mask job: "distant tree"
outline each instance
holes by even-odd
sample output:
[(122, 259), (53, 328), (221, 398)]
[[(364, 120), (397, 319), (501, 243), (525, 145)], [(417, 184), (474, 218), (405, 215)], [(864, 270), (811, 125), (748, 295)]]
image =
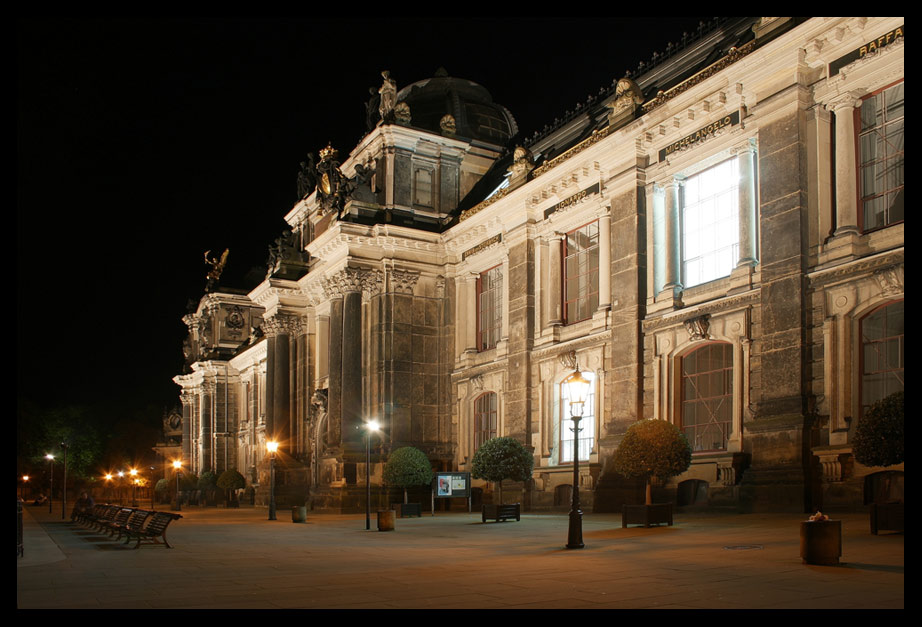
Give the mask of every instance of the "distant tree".
[(853, 449), (855, 459), (863, 465), (884, 467), (902, 463), (904, 459), (904, 392), (900, 391), (890, 395), (874, 403), (860, 419), (856, 428)]
[(217, 487), (225, 491), (225, 498), (227, 503), (236, 506), (237, 502), (236, 494), (236, 490), (242, 489), (246, 487), (246, 481), (243, 475), (235, 469), (227, 469), (217, 478), (216, 483)]
[(385, 483), (404, 489), (404, 503), (407, 503), (408, 496), (407, 489), (411, 487), (431, 484), (433, 474), (431, 463), (425, 454), (417, 448), (408, 446), (397, 449), (390, 453), (384, 467), (383, 474)]
[(663, 420), (645, 419), (634, 423), (627, 431), (613, 458), (613, 467), (616, 472), (628, 478), (637, 477), (643, 478), (646, 483), (646, 504), (652, 504), (651, 477), (663, 479), (677, 475), (687, 470), (691, 462), (691, 448), (684, 434), (673, 424)]
[(514, 438), (506, 436), (489, 439), (481, 445), (475, 453), (472, 462), (472, 477), (498, 483), (500, 505), (502, 503), (502, 480), (526, 481), (531, 478), (534, 464), (534, 458), (531, 452), (520, 442)]
[(203, 491), (212, 490), (216, 488), (217, 477), (215, 473), (211, 471), (204, 471), (198, 479), (198, 489)]

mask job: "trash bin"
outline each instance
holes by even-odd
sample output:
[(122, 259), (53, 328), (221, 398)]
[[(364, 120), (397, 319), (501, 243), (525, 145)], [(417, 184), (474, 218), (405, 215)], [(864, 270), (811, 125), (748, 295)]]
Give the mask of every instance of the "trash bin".
[(292, 523), (302, 523), (306, 522), (306, 513), (307, 509), (306, 506), (292, 506)]
[(390, 509), (388, 510), (377, 510), (377, 526), (379, 531), (391, 531), (395, 529), (395, 522), (396, 514), (395, 510)]
[(841, 520), (827, 520), (823, 521), (806, 521), (800, 523), (800, 554), (804, 564), (823, 565), (837, 565), (842, 552), (841, 525)]

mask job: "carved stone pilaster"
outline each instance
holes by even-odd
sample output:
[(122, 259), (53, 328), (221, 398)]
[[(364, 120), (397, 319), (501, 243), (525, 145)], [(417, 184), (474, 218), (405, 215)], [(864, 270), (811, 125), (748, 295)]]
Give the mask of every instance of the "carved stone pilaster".
[(389, 272), (389, 287), (392, 292), (403, 294), (413, 294), (415, 286), (419, 279), (420, 273), (416, 272), (396, 269)]
[(285, 314), (275, 314), (264, 319), (261, 329), (267, 337), (272, 338), (282, 335), (290, 335), (295, 336), (301, 334), (304, 328), (303, 322), (300, 316)]

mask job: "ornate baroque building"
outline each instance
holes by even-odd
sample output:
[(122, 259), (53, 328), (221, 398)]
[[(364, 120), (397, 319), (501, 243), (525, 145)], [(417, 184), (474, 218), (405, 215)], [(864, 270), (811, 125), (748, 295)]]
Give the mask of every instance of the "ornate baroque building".
[[(408, 444), (423, 449), (436, 469), (466, 471), (480, 442), (495, 436), (514, 436), (535, 452), (534, 478), (517, 488), (527, 510), (568, 507), (574, 449), (562, 381), (577, 367), (594, 382), (578, 445), (584, 508), (606, 511), (639, 497), (639, 487), (611, 472), (610, 460), (628, 426), (638, 420), (666, 420), (681, 426), (695, 452), (689, 471), (659, 487), (661, 498), (751, 511), (860, 508), (866, 477), (881, 469), (861, 467), (852, 456), (851, 441), (864, 407), (903, 386), (903, 18), (728, 18), (711, 24), (526, 140), (511, 114), (480, 85), (442, 73), (399, 90), (388, 72), (369, 108), (369, 133), (343, 159), (329, 146), (302, 166), (301, 198), (285, 217), (290, 229), (273, 245), (266, 280), (247, 294), (211, 282), (196, 310), (188, 315), (187, 372), (174, 378), (182, 392), (182, 456), (193, 471), (239, 469), (265, 498), (267, 439), (281, 441), (279, 499), (328, 511), (361, 510), (366, 471), (378, 485), (386, 452)], [(366, 469), (363, 421), (370, 417), (385, 425)]]

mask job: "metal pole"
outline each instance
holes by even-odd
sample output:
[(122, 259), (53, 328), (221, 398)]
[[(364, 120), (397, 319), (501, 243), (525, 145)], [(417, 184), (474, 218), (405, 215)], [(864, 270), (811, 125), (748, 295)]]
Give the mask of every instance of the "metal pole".
[(63, 467), (62, 500), (62, 514), (61, 516), (62, 520), (65, 519), (66, 513), (66, 485), (67, 463), (67, 446), (65, 442), (62, 442), (61, 445), (63, 449)]
[(275, 486), (274, 469), (274, 464), (275, 454), (270, 452), (270, 476), (269, 474), (270, 486), (269, 511), (268, 520), (276, 520)]
[(370, 478), (370, 429), (366, 428), (366, 454), (365, 458), (366, 464), (366, 468), (365, 472), (366, 476), (366, 524), (365, 529), (370, 531), (370, 513), (371, 501)]
[[(579, 439), (579, 423), (582, 417), (582, 404), (580, 403), (579, 415), (574, 414), (572, 418), (574, 425), (573, 429), (574, 435), (573, 466), (573, 486), (571, 510), (569, 516), (569, 522), (568, 541), (566, 548), (572, 549), (585, 547), (582, 540), (582, 527), (581, 522), (582, 512), (580, 511), (579, 490), (579, 453), (578, 449)], [(571, 407), (577, 404), (573, 403)]]
[(53, 458), (49, 458), (50, 477), (49, 484), (49, 499), (48, 497), (49, 505), (49, 514), (52, 513), (52, 508), (53, 486)]

